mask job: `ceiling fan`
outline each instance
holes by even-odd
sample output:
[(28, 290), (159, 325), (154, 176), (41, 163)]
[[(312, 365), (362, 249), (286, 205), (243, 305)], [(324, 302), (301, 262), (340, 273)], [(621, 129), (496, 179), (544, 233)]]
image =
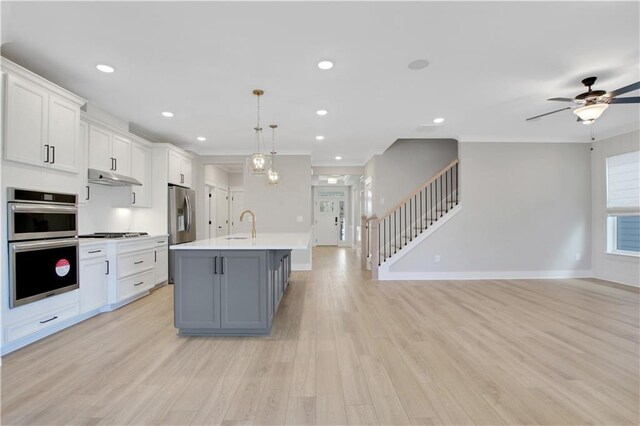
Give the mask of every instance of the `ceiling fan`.
[(574, 98), (552, 98), (547, 100), (551, 101), (570, 102), (574, 105), (563, 108), (528, 118), (525, 121), (529, 121), (562, 111), (571, 109), (578, 117), (577, 121), (586, 124), (591, 124), (600, 117), (610, 104), (636, 104), (640, 103), (640, 97), (631, 97), (619, 98), (617, 96), (640, 89), (640, 81), (610, 92), (602, 90), (592, 90), (592, 87), (597, 79), (595, 76), (582, 79), (582, 84), (588, 88), (587, 91), (578, 95)]

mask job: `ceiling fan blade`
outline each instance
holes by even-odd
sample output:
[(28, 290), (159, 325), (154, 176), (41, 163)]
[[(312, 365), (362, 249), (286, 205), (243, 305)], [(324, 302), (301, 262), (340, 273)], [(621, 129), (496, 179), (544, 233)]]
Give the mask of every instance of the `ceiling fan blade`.
[(626, 93), (640, 89), (640, 81), (635, 83), (634, 83), (624, 87), (618, 89), (608, 93), (607, 96), (613, 98)]
[(635, 104), (640, 103), (640, 97), (626, 97), (624, 98), (615, 98), (611, 99), (610, 104)]
[(546, 99), (549, 101), (553, 101), (570, 102), (574, 102), (574, 99), (569, 98), (565, 98), (558, 97), (554, 98)]
[(561, 109), (560, 109), (543, 114), (531, 117), (526, 119), (526, 121), (528, 121), (543, 117), (548, 115), (552, 114), (569, 109), (572, 109), (572, 107), (566, 107)]

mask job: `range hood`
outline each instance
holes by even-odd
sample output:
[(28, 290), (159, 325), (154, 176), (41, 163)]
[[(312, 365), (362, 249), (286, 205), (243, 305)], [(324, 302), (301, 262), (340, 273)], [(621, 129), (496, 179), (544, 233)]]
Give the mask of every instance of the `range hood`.
[(134, 178), (121, 175), (111, 172), (106, 172), (95, 169), (88, 169), (88, 179), (89, 183), (95, 184), (99, 184), (109, 186), (133, 186), (131, 185), (143, 186), (140, 182)]

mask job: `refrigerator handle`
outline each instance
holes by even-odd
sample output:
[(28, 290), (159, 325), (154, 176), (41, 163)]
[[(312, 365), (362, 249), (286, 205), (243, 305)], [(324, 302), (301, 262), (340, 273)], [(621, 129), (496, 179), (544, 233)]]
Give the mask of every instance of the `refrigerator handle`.
[(191, 219), (192, 215), (191, 206), (188, 194), (186, 195), (185, 196), (185, 201), (187, 212), (186, 210), (185, 219), (186, 223), (185, 224), (186, 232), (190, 232), (191, 228)]

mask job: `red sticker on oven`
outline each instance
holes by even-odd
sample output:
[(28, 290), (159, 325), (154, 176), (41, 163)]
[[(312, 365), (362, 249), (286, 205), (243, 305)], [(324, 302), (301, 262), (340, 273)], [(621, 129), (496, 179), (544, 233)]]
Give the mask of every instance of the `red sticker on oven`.
[(60, 277), (64, 277), (65, 276), (69, 273), (70, 269), (70, 264), (68, 260), (64, 258), (59, 260), (56, 264), (55, 269), (56, 274)]

